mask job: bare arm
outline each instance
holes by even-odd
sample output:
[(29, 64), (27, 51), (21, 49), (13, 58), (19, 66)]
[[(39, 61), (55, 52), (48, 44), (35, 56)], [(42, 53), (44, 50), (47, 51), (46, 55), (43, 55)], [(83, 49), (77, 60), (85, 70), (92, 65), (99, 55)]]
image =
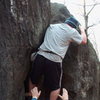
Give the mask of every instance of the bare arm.
[(81, 35), (83, 39), (81, 43), (82, 44), (86, 44), (87, 42), (87, 38), (84, 28), (81, 26), (79, 26), (80, 32), (81, 30)]

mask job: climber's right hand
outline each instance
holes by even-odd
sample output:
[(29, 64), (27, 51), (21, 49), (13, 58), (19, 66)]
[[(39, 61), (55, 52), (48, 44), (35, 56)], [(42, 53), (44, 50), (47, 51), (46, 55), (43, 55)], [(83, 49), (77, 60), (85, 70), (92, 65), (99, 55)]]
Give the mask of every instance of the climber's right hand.
[(64, 88), (63, 89), (63, 93), (61, 97), (61, 95), (57, 95), (63, 100), (68, 100), (68, 91)]

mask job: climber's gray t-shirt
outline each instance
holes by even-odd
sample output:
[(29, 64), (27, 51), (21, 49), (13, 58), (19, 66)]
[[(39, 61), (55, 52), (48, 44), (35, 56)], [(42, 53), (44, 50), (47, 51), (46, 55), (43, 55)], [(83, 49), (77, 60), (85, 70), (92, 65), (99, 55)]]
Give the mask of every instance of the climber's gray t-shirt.
[[(81, 36), (76, 29), (72, 28), (68, 25), (64, 23), (59, 23), (61, 24), (51, 24), (48, 28), (45, 35), (44, 41), (41, 45), (39, 49), (38, 55), (39, 54), (43, 56), (52, 61), (57, 62), (62, 62), (62, 60), (64, 57), (66, 53), (66, 52), (68, 49), (70, 42), (75, 42), (79, 44), (82, 42), (82, 38)], [(55, 54), (50, 53), (46, 52), (43, 51), (51, 51), (55, 53)], [(56, 54), (58, 55), (55, 55)]]

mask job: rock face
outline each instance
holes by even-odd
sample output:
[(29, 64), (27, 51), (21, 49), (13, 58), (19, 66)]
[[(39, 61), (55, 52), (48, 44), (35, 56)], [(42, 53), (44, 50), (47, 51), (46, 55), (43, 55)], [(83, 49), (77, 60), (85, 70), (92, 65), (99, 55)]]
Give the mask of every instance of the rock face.
[[(62, 87), (65, 87), (69, 92), (69, 96), (70, 100), (99, 100), (99, 94), (100, 96), (99, 89), (99, 84), (100, 80), (99, 73), (99, 67), (100, 69), (99, 61), (96, 54), (95, 50), (93, 48), (92, 44), (91, 44), (88, 39), (88, 44), (86, 45), (81, 45), (79, 46), (73, 43), (71, 44), (63, 62), (63, 74)], [(50, 15), (53, 15), (52, 20), (55, 24), (56, 23), (63, 22), (66, 17), (70, 16), (70, 14), (64, 6), (59, 4), (52, 4), (51, 8), (52, 7), (54, 7), (50, 10), (52, 10), (52, 14)], [(63, 12), (65, 13), (62, 13)]]
[(24, 100), (24, 81), (30, 67), (30, 55), (31, 51), (39, 45), (43, 36), (43, 34), (46, 28), (49, 24), (50, 9), (50, 5), (49, 0), (5, 0), (0, 0), (0, 100)]
[[(49, 24), (50, 19), (51, 19), (51, 23), (55, 23), (62, 22), (64, 21), (66, 17), (70, 16), (70, 14), (66, 8), (62, 5), (56, 4), (52, 4), (51, 7), (52, 12), (50, 18), (50, 4), (49, 0), (1, 0), (0, 3), (0, 100), (24, 100), (24, 79), (25, 81), (27, 75), (30, 68), (30, 53), (36, 49), (38, 47), (42, 40), (45, 32), (45, 30)], [(99, 75), (98, 68), (99, 70), (98, 60), (95, 52), (90, 42), (87, 43), (89, 44), (82, 46), (78, 46), (74, 44), (71, 45), (69, 49), (68, 53), (67, 53), (63, 63), (64, 73), (62, 83), (62, 87), (64, 87), (69, 91), (70, 99), (77, 100), (99, 100)]]
[(57, 23), (64, 22), (66, 18), (70, 16), (71, 15), (69, 11), (67, 9), (63, 4), (53, 3), (51, 3), (51, 23)]
[(73, 100), (73, 99), (76, 100), (85, 100), (83, 99), (88, 100), (99, 100), (99, 68), (98, 59), (94, 50), (93, 47), (90, 42), (88, 44), (83, 46), (81, 45), (82, 46), (77, 46), (73, 44), (70, 47), (68, 53), (67, 53), (63, 63), (63, 67), (64, 71), (63, 81), (62, 84), (64, 88), (65, 86), (67, 90), (68, 89), (70, 95), (70, 99)]

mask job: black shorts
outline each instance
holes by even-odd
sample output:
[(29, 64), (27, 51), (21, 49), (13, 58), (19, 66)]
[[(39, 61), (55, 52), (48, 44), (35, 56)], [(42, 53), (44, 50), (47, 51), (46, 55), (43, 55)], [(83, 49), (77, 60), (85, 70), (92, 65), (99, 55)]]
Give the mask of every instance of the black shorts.
[(50, 89), (51, 90), (55, 90), (60, 88), (61, 86), (62, 72), (61, 63), (50, 61), (52, 60), (49, 60), (42, 56), (38, 54), (33, 64), (31, 74), (30, 72), (30, 77), (33, 84), (37, 85), (39, 82), (40, 77), (43, 75), (44, 75), (44, 81), (43, 82), (45, 87)]

